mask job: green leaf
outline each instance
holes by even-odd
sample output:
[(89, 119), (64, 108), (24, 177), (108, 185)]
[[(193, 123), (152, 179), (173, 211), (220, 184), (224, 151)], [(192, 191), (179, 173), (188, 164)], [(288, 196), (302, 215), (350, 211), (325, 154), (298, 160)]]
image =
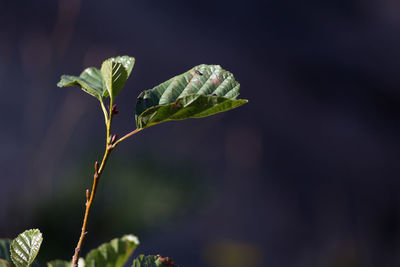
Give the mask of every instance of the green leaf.
[(86, 69), (78, 76), (66, 75), (62, 75), (60, 80), (57, 84), (58, 87), (76, 86), (80, 86), (82, 90), (102, 101), (102, 97), (108, 97), (109, 93), (113, 92), (112, 97), (114, 98), (121, 90), (132, 71), (135, 61), (134, 57), (124, 56), (119, 56), (114, 58), (110, 58), (103, 62), (101, 70), (94, 67), (90, 67)]
[(133, 57), (123, 56), (121, 57), (110, 58), (104, 61), (101, 68), (101, 72), (104, 78), (106, 88), (112, 100), (119, 94), (126, 82), (132, 70), (135, 60)]
[(116, 62), (121, 63), (123, 65), (127, 72), (128, 76), (129, 77), (132, 71), (135, 61), (136, 60), (132, 57), (126, 56), (120, 56), (110, 59)]
[(188, 71), (180, 75), (174, 77), (152, 89), (143, 91), (138, 97), (136, 107), (136, 123), (138, 128), (146, 128), (166, 121), (175, 120), (182, 120), (190, 118), (199, 118), (212, 115), (238, 107), (248, 102), (246, 99), (238, 99), (240, 84), (234, 79), (233, 74), (223, 69), (218, 65), (205, 65), (203, 64), (195, 67)]
[(101, 101), (103, 97), (105, 97), (108, 95), (103, 77), (101, 73), (97, 68), (93, 67), (89, 67), (82, 72), (79, 77), (75, 76), (67, 75), (62, 75), (60, 80), (57, 85), (59, 87), (76, 86), (80, 86), (82, 90), (93, 96), (97, 98)]
[(58, 260), (54, 260), (52, 261), (51, 261), (47, 263), (47, 267), (69, 267), (71, 266), (71, 262), (69, 261)]
[(139, 244), (137, 237), (133, 235), (126, 235), (121, 238), (112, 240), (108, 243), (102, 245), (98, 248), (93, 250), (88, 253), (85, 260), (86, 264), (85, 267), (121, 267), (128, 259), (134, 250)]
[(31, 265), (37, 255), (41, 245), (43, 239), (41, 232), (37, 229), (30, 229), (32, 230), (27, 230), (21, 234), (16, 238), (12, 241), (10, 249), (11, 254), (11, 258), (14, 264), (18, 267), (26, 267)]
[(157, 262), (159, 257), (154, 255), (147, 256), (141, 255), (140, 255), (135, 259), (134, 259), (132, 267), (156, 267), (161, 266), (158, 264), (157, 266), (156, 262), (156, 260)]
[(10, 262), (3, 259), (0, 259), (0, 267), (11, 267), (12, 266)]
[(139, 255), (138, 257), (134, 259), (132, 267), (176, 267), (178, 266), (174, 265), (172, 260), (168, 258), (162, 258), (161, 256), (157, 255), (148, 255), (150, 256)]
[(0, 259), (3, 259), (10, 262), (11, 261), (10, 250), (10, 246), (12, 241), (9, 239), (0, 239)]

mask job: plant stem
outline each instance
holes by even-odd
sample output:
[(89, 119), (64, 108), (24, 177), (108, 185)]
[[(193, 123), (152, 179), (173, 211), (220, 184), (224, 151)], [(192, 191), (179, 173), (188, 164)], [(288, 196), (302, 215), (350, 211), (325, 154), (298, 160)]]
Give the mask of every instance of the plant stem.
[(107, 126), (108, 122), (108, 118), (107, 118), (108, 116), (107, 111), (102, 100), (100, 100), (101, 107), (104, 114), (105, 119), (105, 123)]
[(133, 135), (141, 131), (142, 130), (144, 129), (142, 128), (138, 128), (134, 130), (125, 135), (116, 141), (113, 145), (114, 148), (117, 144)]
[(113, 100), (114, 99), (110, 98), (109, 109), (109, 114), (108, 112), (109, 117), (107, 121), (106, 122), (106, 135), (107, 133), (106, 142), (106, 149), (111, 139), (111, 133), (110, 135), (111, 129), (111, 127), (113, 115), (112, 108), (113, 104)]
[(102, 103), (102, 108), (105, 114), (106, 122), (106, 134), (107, 132), (106, 141), (106, 145), (105, 150), (100, 166), (98, 166), (98, 162), (96, 161), (94, 169), (95, 169), (93, 182), (92, 189), (89, 196), (89, 190), (86, 191), (86, 206), (81, 233), (77, 246), (76, 246), (74, 255), (73, 255), (71, 267), (77, 267), (80, 253), (82, 246), (87, 234), (87, 229), (88, 219), (98, 185), (101, 175), (104, 169), (108, 159), (113, 149), (122, 141), (139, 132), (144, 129), (136, 129), (119, 139), (112, 143), (111, 130), (111, 125), (113, 116), (112, 109), (112, 101), (109, 108), (108, 119), (106, 115), (107, 112)]
[(98, 163), (96, 160), (95, 166), (95, 170), (92, 188), (89, 199), (87, 194), (86, 204), (86, 208), (80, 237), (76, 249), (75, 247), (75, 252), (73, 256), (72, 261), (71, 267), (77, 267), (80, 253), (82, 246), (83, 243), (87, 234), (87, 228), (88, 218), (94, 199), (98, 184), (100, 177), (111, 152), (113, 148), (110, 146), (108, 146), (105, 151), (100, 167), (98, 167)]
[(80, 237), (73, 256), (72, 261), (71, 267), (77, 267), (80, 253), (83, 243), (87, 234), (87, 227), (88, 219), (95, 195), (99, 181), (101, 175), (104, 169), (106, 163), (113, 148), (116, 148), (110, 144), (111, 138), (111, 126), (113, 114), (112, 111), (112, 100), (111, 98), (108, 114), (106, 110), (102, 101), (100, 101), (105, 118), (106, 128), (106, 141), (105, 150), (102, 161), (99, 168), (97, 160), (95, 166), (95, 170), (93, 182), (92, 189), (90, 193), (90, 197), (88, 197), (89, 193), (90, 192), (86, 191), (86, 206), (82, 228)]

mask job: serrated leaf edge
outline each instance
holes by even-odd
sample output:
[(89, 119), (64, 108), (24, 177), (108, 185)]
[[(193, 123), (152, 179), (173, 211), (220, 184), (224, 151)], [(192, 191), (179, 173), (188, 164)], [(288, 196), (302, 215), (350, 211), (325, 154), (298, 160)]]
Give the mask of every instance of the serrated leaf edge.
[[(30, 266), (36, 257), (40, 249), (41, 244), (43, 240), (42, 233), (37, 229), (29, 229), (18, 235), (12, 242), (10, 246), (10, 250), (11, 258), (13, 262), (17, 267), (21, 266), (22, 267)], [(33, 236), (30, 241), (29, 235)]]

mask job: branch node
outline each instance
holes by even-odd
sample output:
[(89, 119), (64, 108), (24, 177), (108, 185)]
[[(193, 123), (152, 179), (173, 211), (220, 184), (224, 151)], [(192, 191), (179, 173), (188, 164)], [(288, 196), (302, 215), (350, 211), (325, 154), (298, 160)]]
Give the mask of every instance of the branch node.
[(95, 172), (95, 174), (98, 174), (98, 164), (99, 166), (98, 161), (96, 161), (94, 166)]
[(86, 198), (87, 204), (89, 202), (90, 194), (90, 190), (88, 189), (86, 189)]
[(117, 115), (119, 113), (119, 109), (118, 111), (117, 107), (115, 103), (112, 107), (112, 110), (111, 111), (113, 115)]
[(116, 134), (114, 134), (111, 139), (110, 144), (113, 145), (116, 141), (118, 137), (118, 135)]

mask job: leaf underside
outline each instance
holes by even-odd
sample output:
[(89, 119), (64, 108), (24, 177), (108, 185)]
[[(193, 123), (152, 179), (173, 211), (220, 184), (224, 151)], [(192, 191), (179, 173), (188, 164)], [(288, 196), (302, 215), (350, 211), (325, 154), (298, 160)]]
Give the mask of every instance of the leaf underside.
[(180, 75), (174, 77), (150, 90), (143, 91), (138, 97), (136, 107), (136, 123), (138, 128), (146, 128), (166, 121), (175, 120), (182, 120), (190, 118), (199, 118), (209, 116), (238, 107), (248, 102), (246, 99), (236, 99), (239, 94), (240, 84), (236, 81), (231, 73), (223, 69), (218, 65), (207, 65), (203, 64), (195, 67), (188, 71)]
[(41, 245), (43, 239), (42, 235), (38, 229), (30, 229), (32, 230), (27, 230), (14, 239), (11, 244), (10, 249), (11, 254), (11, 258), (14, 264), (18, 267), (26, 267), (31, 265), (36, 257)]
[(100, 100), (104, 97), (108, 96), (108, 93), (106, 89), (104, 79), (101, 73), (97, 68), (93, 67), (89, 67), (82, 72), (79, 77), (70, 75), (62, 75), (60, 80), (57, 85), (59, 87), (80, 86), (82, 90), (91, 95), (99, 99)]
[(119, 63), (114, 60), (109, 59), (102, 63), (101, 72), (103, 76), (106, 86), (108, 93), (111, 97), (113, 99), (115, 98), (117, 94), (121, 91), (128, 77), (128, 73), (123, 64)]
[(138, 239), (133, 235), (126, 235), (121, 238), (112, 240), (108, 243), (106, 243), (88, 253), (85, 259), (85, 267), (122, 267), (139, 243)]

